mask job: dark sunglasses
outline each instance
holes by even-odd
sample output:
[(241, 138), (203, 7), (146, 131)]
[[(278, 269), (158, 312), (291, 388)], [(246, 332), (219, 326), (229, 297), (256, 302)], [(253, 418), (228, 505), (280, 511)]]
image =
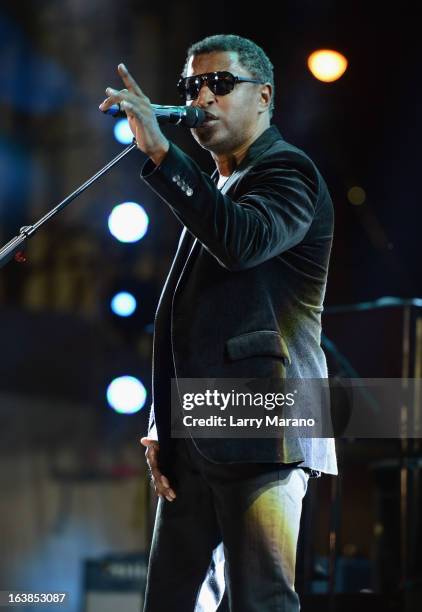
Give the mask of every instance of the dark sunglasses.
[(183, 101), (189, 101), (194, 100), (198, 97), (200, 90), (204, 84), (216, 95), (223, 96), (229, 94), (234, 88), (237, 83), (244, 82), (260, 84), (264, 84), (264, 81), (237, 76), (235, 76), (231, 73), (226, 71), (215, 71), (217, 72), (206, 73), (198, 75), (180, 78), (177, 87), (179, 93)]

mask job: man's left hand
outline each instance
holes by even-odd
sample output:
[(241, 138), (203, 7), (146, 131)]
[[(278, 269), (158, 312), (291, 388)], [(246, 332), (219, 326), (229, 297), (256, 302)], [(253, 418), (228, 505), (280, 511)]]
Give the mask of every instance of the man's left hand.
[(104, 111), (114, 104), (120, 104), (121, 109), (125, 111), (128, 119), (131, 130), (136, 140), (138, 148), (151, 158), (156, 165), (159, 165), (166, 155), (169, 148), (169, 142), (161, 131), (149, 99), (143, 92), (126, 68), (124, 64), (118, 64), (118, 72), (126, 88), (121, 90), (116, 90), (110, 87), (106, 89), (107, 98), (99, 105), (99, 110)]

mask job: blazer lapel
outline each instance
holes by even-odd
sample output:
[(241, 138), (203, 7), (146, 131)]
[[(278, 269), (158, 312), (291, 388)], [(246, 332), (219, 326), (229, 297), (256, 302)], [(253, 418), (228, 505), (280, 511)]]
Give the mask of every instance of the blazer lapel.
[(182, 231), (176, 253), (162, 290), (157, 306), (155, 319), (157, 319), (161, 311), (166, 310), (166, 306), (171, 307), (172, 298), (185, 266), (196, 240), (192, 234), (184, 227)]

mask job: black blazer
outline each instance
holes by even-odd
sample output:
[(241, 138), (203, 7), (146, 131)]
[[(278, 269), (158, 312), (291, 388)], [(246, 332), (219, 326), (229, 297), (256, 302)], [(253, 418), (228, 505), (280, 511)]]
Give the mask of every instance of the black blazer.
[[(171, 458), (170, 415), (170, 378), (252, 378), (256, 377), (327, 378), (326, 360), (320, 345), (321, 320), (333, 231), (333, 207), (327, 187), (314, 163), (304, 152), (283, 140), (277, 128), (271, 125), (251, 146), (245, 158), (220, 191), (211, 177), (204, 173), (192, 159), (171, 142), (167, 156), (158, 168), (149, 159), (142, 168), (141, 177), (169, 206), (184, 226), (176, 254), (160, 298), (155, 319), (153, 350), (153, 399), (149, 430), (156, 424), (162, 464)], [(218, 462), (300, 462), (301, 466), (333, 474), (338, 472), (333, 438), (245, 439), (230, 440), (196, 438), (194, 442), (201, 453), (210, 460)]]

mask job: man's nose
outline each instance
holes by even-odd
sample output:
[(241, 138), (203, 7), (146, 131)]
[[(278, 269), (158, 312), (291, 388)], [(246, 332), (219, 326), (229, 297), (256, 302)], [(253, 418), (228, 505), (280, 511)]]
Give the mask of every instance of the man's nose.
[(215, 95), (209, 88), (205, 82), (201, 87), (197, 98), (193, 101), (193, 105), (200, 107), (205, 107), (209, 105), (215, 101)]

